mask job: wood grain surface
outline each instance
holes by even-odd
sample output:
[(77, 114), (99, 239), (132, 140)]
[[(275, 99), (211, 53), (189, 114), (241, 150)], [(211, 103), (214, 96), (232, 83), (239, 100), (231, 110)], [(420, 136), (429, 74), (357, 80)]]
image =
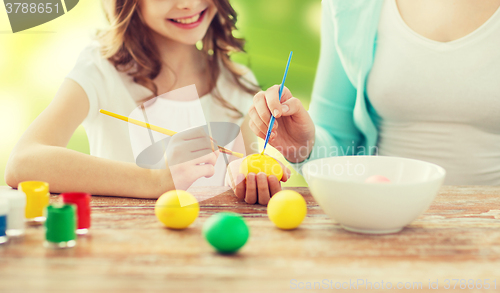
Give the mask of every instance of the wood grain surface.
[[(43, 247), (44, 232), (42, 227), (29, 227), (25, 236), (0, 246), (0, 292), (261, 292), (334, 291), (336, 286), (351, 286), (363, 280), (364, 285), (357, 285), (357, 291), (388, 291), (375, 288), (383, 282), (385, 287), (408, 286), (419, 281), (423, 286), (416, 291), (500, 292), (500, 187), (443, 187), (428, 211), (398, 234), (372, 236), (347, 232), (322, 212), (306, 188), (292, 188), (304, 196), (308, 204), (308, 216), (297, 230), (285, 231), (277, 229), (267, 218), (266, 207), (238, 202), (230, 191), (223, 192), (221, 188), (199, 188), (195, 193), (209, 198), (201, 203), (200, 217), (187, 230), (177, 231), (164, 228), (154, 215), (154, 200), (145, 200), (94, 196), (92, 200), (92, 227), (89, 235), (78, 238), (77, 247), (65, 250), (52, 250)], [(204, 221), (212, 214), (223, 211), (239, 212), (244, 216), (251, 230), (250, 240), (237, 254), (230, 256), (217, 254), (203, 239), (201, 231)], [(445, 290), (446, 279), (450, 279), (452, 288), (454, 283), (451, 279), (480, 280), (489, 279), (490, 289), (467, 289)], [(439, 290), (429, 290), (429, 282), (438, 282)], [(306, 289), (308, 283), (317, 289)], [(492, 287), (496, 278), (497, 290)]]

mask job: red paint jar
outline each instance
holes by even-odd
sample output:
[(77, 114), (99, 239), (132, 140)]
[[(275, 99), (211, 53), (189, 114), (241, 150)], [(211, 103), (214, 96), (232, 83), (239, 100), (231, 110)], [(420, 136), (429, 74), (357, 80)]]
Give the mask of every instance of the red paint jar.
[(67, 204), (74, 204), (77, 208), (76, 212), (77, 218), (77, 227), (76, 234), (83, 235), (87, 233), (91, 223), (90, 215), (91, 213), (90, 203), (91, 199), (91, 195), (87, 193), (75, 192), (70, 193), (62, 193), (60, 196), (63, 202)]

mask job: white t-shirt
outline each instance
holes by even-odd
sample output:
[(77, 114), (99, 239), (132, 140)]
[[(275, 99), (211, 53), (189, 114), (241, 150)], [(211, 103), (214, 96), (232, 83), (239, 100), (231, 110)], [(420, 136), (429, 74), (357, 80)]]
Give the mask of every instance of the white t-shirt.
[(408, 27), (400, 15), (395, 0), (385, 0), (378, 31), (377, 47), (374, 64), (367, 82), (367, 93), (371, 103), (382, 118), (379, 127), (380, 133), (378, 146), (380, 155), (398, 156), (419, 159), (435, 163), (445, 168), (447, 172), (446, 184), (455, 185), (500, 185), (500, 9), (485, 23), (473, 33), (454, 41), (444, 43), (431, 40), (418, 34)]
[[(148, 129), (142, 128), (98, 112), (102, 109), (178, 132), (199, 126), (205, 125), (209, 122), (231, 122), (240, 126), (244, 118), (236, 118), (236, 112), (222, 106), (210, 93), (194, 100), (186, 101), (168, 100), (168, 94), (157, 97), (154, 107), (147, 109), (149, 122), (143, 119), (139, 102), (152, 95), (150, 90), (134, 82), (131, 76), (119, 71), (109, 62), (100, 55), (100, 44), (95, 41), (82, 51), (74, 68), (67, 76), (79, 84), (87, 94), (90, 106), (88, 114), (82, 124), (87, 132), (91, 155), (104, 158), (126, 162), (136, 163), (136, 158), (151, 142)], [(221, 73), (217, 81), (217, 88), (221, 96), (245, 115), (252, 104), (252, 95), (245, 92), (234, 83), (227, 69), (221, 67)], [(225, 159), (220, 155), (215, 168), (217, 173), (210, 178), (201, 178), (191, 186), (222, 186), (226, 169)], [(254, 75), (249, 71), (243, 76), (248, 81), (257, 85)], [(167, 136), (153, 131), (154, 142)], [(154, 111), (161, 111), (161, 115), (150, 114)], [(235, 141), (224, 146), (230, 149)], [(157, 119), (162, 116), (166, 119)], [(241, 152), (245, 150), (234, 150)]]

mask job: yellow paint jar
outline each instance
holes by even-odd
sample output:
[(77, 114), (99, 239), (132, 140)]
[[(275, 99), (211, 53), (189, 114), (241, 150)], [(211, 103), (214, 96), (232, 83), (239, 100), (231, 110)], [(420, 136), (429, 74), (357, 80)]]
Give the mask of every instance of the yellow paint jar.
[(26, 194), (26, 202), (25, 215), (27, 223), (43, 223), (47, 217), (44, 214), (44, 210), (49, 204), (50, 195), (49, 190), (49, 185), (47, 182), (37, 181), (25, 181), (18, 184), (18, 189)]

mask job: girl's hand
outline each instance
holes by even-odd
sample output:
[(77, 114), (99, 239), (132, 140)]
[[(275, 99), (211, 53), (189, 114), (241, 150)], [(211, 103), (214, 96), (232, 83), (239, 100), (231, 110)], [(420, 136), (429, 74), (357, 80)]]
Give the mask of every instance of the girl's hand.
[(253, 132), (258, 136), (265, 139), (272, 112), (276, 119), (270, 136), (269, 143), (284, 155), (287, 160), (291, 162), (301, 162), (307, 158), (312, 150), (314, 141), (315, 129), (314, 123), (306, 110), (298, 99), (293, 97), (288, 88), (284, 87), (281, 99), (281, 105), (279, 98), (279, 85), (275, 85), (264, 92), (262, 91), (256, 94), (253, 100), (253, 104), (249, 111), (250, 120), (249, 125)]
[[(270, 199), (273, 195), (281, 190), (281, 185), (276, 176), (272, 175), (268, 177), (265, 173), (249, 173), (247, 177), (239, 172), (239, 169), (243, 159), (239, 159), (229, 164), (225, 179), (226, 185), (229, 185), (233, 190), (236, 196), (239, 200), (243, 200), (249, 204), (253, 204), (258, 203), (262, 205), (267, 205)], [(283, 175), (281, 181), (285, 182), (289, 179), (291, 174), (290, 170), (280, 163), (280, 164), (283, 169)]]
[(171, 177), (165, 175), (164, 179), (173, 181), (175, 189), (185, 190), (191, 186), (197, 179), (204, 177), (209, 178), (215, 174), (215, 165), (219, 155), (219, 151), (216, 142), (211, 140), (202, 127), (199, 127), (175, 134), (170, 140), (167, 146), (166, 157), (167, 171), (170, 171)]

